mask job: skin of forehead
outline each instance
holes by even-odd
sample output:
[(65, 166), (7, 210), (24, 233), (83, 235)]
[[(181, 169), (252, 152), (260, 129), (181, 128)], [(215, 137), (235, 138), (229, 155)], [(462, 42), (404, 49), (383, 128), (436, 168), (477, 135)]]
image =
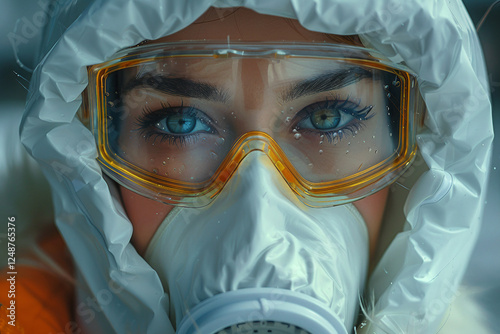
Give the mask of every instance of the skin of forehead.
[(192, 24), (180, 31), (173, 34), (148, 43), (157, 43), (178, 41), (197, 40), (241, 41), (241, 42), (284, 41), (309, 42), (335, 42), (335, 35), (328, 38), (326, 34), (310, 31), (302, 27), (297, 20), (267, 15), (260, 14), (245, 8), (227, 8), (223, 9), (211, 8), (206, 12)]

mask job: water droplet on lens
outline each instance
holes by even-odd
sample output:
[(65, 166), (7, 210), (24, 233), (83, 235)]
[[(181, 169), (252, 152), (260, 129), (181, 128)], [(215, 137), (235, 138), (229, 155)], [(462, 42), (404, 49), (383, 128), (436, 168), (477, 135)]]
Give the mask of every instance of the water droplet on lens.
[(372, 150), (372, 148), (369, 148), (369, 152), (373, 151)]
[(388, 134), (391, 136), (389, 137), (392, 137), (392, 133)]
[(375, 139), (375, 135), (373, 135), (372, 138)]
[(309, 162), (308, 167), (312, 168), (314, 166), (312, 165), (314, 164), (310, 163)]
[(296, 133), (298, 130), (297, 129), (293, 129), (292, 132)]
[(323, 150), (319, 150), (319, 154), (322, 154), (323, 152)]
[(158, 170), (157, 169), (153, 169), (153, 173), (157, 174), (158, 172)]
[(324, 141), (322, 139), (319, 143), (320, 145), (323, 144)]
[(225, 140), (223, 137), (219, 137), (218, 139), (217, 137), (216, 144), (218, 146), (220, 146), (224, 144)]
[(324, 138), (324, 137), (323, 133), (321, 136), (320, 134), (320, 138)]
[(391, 93), (387, 93), (387, 97), (390, 98), (391, 97)]
[(113, 120), (113, 118), (110, 114), (108, 117), (109, 120)]
[(374, 150), (376, 151), (373, 153), (377, 154), (378, 152), (378, 150)]
[(283, 114), (284, 114), (284, 110), (281, 110), (280, 113)]
[(396, 79), (392, 82), (393, 86), (398, 87), (400, 86), (400, 81)]
[(218, 155), (213, 151), (210, 152), (210, 157), (215, 160), (218, 158)]
[(166, 161), (163, 161), (162, 164), (165, 165), (166, 165)]
[(348, 146), (351, 145), (351, 142), (348, 142)]
[(389, 88), (389, 85), (385, 85), (384, 88), (387, 89)]
[(346, 154), (350, 153), (349, 152), (349, 150), (346, 150)]
[(297, 140), (301, 138), (301, 134), (300, 133), (296, 133), (294, 136), (295, 139)]
[(110, 101), (109, 100), (108, 104), (110, 107), (114, 107), (114, 103)]
[(291, 118), (290, 117), (286, 117), (285, 122), (288, 123), (289, 123)]
[(185, 165), (183, 164), (179, 167), (179, 171), (181, 172), (185, 170)]
[(106, 92), (105, 94), (106, 96), (110, 96), (109, 92)]

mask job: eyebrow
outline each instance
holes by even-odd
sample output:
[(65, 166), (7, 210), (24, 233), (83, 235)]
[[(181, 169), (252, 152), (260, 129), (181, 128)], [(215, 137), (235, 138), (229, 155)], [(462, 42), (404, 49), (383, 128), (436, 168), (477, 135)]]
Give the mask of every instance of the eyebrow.
[(122, 90), (123, 95), (136, 88), (148, 88), (160, 91), (170, 95), (194, 98), (198, 98), (223, 103), (227, 101), (227, 94), (219, 88), (211, 84), (180, 77), (168, 77), (161, 75), (146, 75), (140, 78), (136, 78), (128, 82)]
[(294, 84), (281, 94), (281, 98), (283, 102), (288, 102), (303, 96), (309, 95), (317, 93), (339, 89), (343, 87), (348, 86), (365, 78), (373, 77), (373, 73), (360, 67), (349, 67), (351, 68), (336, 70), (311, 78), (300, 81)]

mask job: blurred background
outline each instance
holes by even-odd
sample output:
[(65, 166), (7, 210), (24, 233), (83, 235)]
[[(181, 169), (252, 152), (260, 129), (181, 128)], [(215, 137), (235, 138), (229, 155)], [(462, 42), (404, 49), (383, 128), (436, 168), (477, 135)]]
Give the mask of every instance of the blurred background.
[[(22, 68), (16, 60), (12, 44), (16, 45), (22, 56), (19, 60), (28, 68), (32, 68), (35, 41), (40, 31), (37, 25), (42, 22), (48, 0), (0, 0), (1, 8), (0, 17), (0, 150), (11, 152), (5, 161), (0, 161), (0, 222), (0, 249), (5, 249), (4, 245), (6, 234), (6, 220), (8, 216), (16, 215), (18, 223), (18, 240), (30, 240), (23, 236), (29, 232), (23, 229), (22, 221), (29, 221), (34, 218), (42, 223), (51, 219), (51, 204), (43, 178), (31, 162), (26, 163), (26, 173), (16, 173), (15, 178), (6, 173), (18, 159), (27, 159), (21, 152), (16, 127), (12, 127), (12, 118), (20, 119), (27, 93), (27, 89), (30, 72)], [(483, 224), (479, 240), (465, 279), (465, 284), (477, 288), (477, 297), (490, 314), (484, 321), (493, 323), (500, 312), (500, 134), (495, 140), (490, 180), (490, 185)], [(491, 12), (479, 32), (485, 56), (491, 89), (493, 112), (496, 133), (500, 133), (500, 3)], [(494, 0), (465, 0), (464, 3), (468, 10), (476, 26)], [(29, 177), (33, 187), (23, 188), (20, 184), (27, 184), (26, 179), (19, 182), (21, 177)], [(23, 26), (22, 35), (28, 38), (17, 38), (15, 31)], [(24, 210), (20, 203), (29, 203), (29, 207), (36, 210)], [(0, 254), (1, 266), (6, 264)], [(23, 239), (19, 238), (21, 232)]]

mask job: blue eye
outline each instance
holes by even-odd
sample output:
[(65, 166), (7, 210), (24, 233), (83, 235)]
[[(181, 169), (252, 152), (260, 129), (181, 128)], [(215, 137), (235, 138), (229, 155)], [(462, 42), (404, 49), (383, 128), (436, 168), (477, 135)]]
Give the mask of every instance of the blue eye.
[(158, 138), (162, 142), (168, 140), (171, 144), (179, 140), (182, 144), (189, 140), (193, 140), (196, 135), (200, 133), (209, 133), (213, 134), (218, 132), (210, 125), (212, 123), (210, 118), (200, 110), (190, 106), (184, 107), (185, 106), (174, 107), (166, 106), (162, 104), (162, 108), (154, 111), (147, 107), (144, 109), (144, 113), (138, 118), (137, 123), (140, 131), (144, 134), (144, 138), (148, 141), (151, 137), (155, 142)]
[(166, 133), (179, 134), (187, 134), (193, 131), (196, 127), (198, 123), (203, 124), (197, 121), (196, 117), (193, 115), (175, 114), (165, 117), (155, 124), (157, 128)]
[(333, 99), (314, 103), (307, 106), (297, 113), (295, 118), (299, 118), (295, 124), (295, 129), (326, 134), (328, 138), (332, 138), (336, 137), (341, 138), (341, 134), (347, 131), (355, 132), (361, 127), (361, 121), (365, 121), (373, 116), (371, 113), (373, 106), (361, 107), (359, 103), (356, 103), (349, 100), (341, 100)]
[(310, 120), (313, 126), (317, 129), (324, 130), (333, 129), (337, 127), (341, 120), (341, 116), (339, 111), (335, 109), (321, 109), (310, 114)]

